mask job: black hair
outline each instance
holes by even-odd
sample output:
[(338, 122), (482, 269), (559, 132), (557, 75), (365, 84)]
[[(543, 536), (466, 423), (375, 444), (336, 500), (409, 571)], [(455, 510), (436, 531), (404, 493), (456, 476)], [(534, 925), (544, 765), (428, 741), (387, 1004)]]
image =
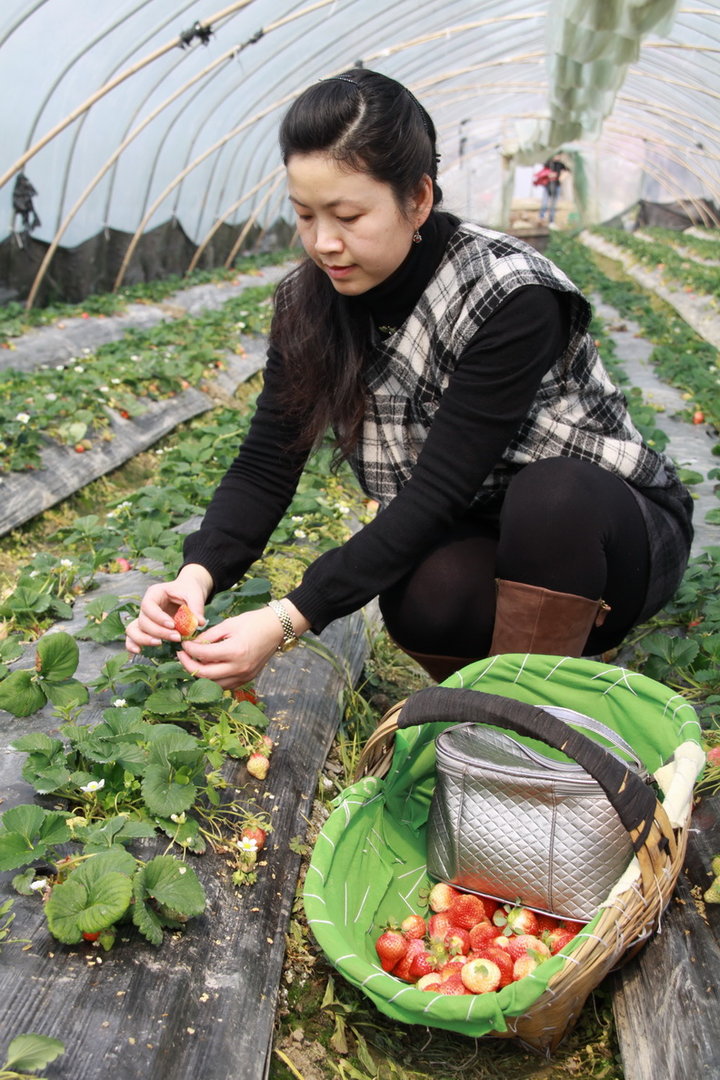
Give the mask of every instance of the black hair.
[[(376, 181), (389, 184), (401, 211), (406, 213), (426, 174), (433, 182), (433, 208), (443, 197), (437, 181), (436, 131), (430, 115), (405, 86), (383, 74), (362, 68), (356, 68), (312, 85), (297, 98), (282, 121), (279, 137), (281, 153), (286, 166), (294, 154), (326, 153), (349, 170), (365, 172)], [(290, 414), (303, 420), (302, 446), (309, 449), (320, 442), (329, 428), (334, 430), (338, 460), (349, 456), (359, 440), (365, 408), (365, 392), (362, 375), (369, 342), (368, 316), (335, 289), (325, 273), (308, 258), (280, 283), (270, 340), (283, 357), (285, 376), (283, 405)]]

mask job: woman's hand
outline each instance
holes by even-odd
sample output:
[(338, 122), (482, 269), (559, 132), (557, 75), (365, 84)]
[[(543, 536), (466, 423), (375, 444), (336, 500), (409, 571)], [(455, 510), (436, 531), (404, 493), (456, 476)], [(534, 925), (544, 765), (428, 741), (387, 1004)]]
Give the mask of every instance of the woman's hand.
[[(233, 689), (254, 679), (277, 650), (283, 639), (283, 628), (276, 614), (268, 606), (260, 609), (229, 618), (205, 631), (191, 640), (186, 640), (176, 656), (189, 673), (215, 681), (225, 689)], [(298, 637), (309, 628), (308, 622), (290, 602), (284, 600)]]
[(206, 569), (198, 564), (187, 564), (180, 572), (174, 581), (151, 585), (143, 597), (138, 617), (127, 625), (125, 646), (128, 652), (138, 655), (143, 647), (160, 645), (164, 641), (179, 642), (182, 638), (174, 626), (173, 616), (182, 603), (186, 604), (198, 619), (201, 625), (204, 621), (204, 605), (213, 587), (212, 577)]

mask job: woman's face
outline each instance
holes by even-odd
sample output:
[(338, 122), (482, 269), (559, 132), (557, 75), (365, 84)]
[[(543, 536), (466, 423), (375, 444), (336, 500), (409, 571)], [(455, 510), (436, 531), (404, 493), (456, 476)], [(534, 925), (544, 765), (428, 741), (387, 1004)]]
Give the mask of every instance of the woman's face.
[(299, 235), (307, 254), (327, 275), (338, 292), (348, 296), (360, 295), (385, 280), (402, 264), (410, 249), (414, 232), (426, 220), (432, 205), (432, 184), (428, 177), (424, 178), (416, 198), (403, 212), (391, 187), (386, 183), (377, 181), (367, 174), (342, 167), (330, 156), (322, 152), (292, 155), (287, 164), (289, 196), (295, 210)]

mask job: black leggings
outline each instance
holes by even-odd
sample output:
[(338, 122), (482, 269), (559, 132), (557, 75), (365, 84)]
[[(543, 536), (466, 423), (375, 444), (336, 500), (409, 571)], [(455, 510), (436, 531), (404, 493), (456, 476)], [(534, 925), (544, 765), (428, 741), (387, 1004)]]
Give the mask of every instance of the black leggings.
[(649, 573), (649, 555), (647, 534), (641, 510), (625, 482), (599, 466), (570, 458), (551, 458), (528, 465), (512, 478), (499, 514), (462, 521), (402, 579), (380, 596), (380, 607), (389, 633), (399, 644), (416, 653), (480, 658), (488, 654), (493, 631), (496, 577), (605, 601), (612, 607), (603, 625), (592, 630), (584, 654), (597, 655), (619, 644), (633, 626), (644, 607)]

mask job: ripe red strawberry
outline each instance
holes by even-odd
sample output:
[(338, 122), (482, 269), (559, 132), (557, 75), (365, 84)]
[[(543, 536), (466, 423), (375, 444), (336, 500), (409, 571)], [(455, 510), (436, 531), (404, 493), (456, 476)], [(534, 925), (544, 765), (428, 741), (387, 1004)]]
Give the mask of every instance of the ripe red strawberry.
[(440, 983), (436, 973), (430, 973), (419, 978), (416, 984), (416, 989), (427, 991), (431, 991), (438, 992), (440, 988)]
[(248, 758), (246, 764), (247, 769), (250, 774), (257, 779), (264, 780), (268, 773), (270, 761), (265, 754), (257, 753), (251, 753)]
[(571, 931), (576, 934), (584, 928), (585, 923), (573, 920), (563, 919), (559, 922), (562, 927)]
[(450, 955), (454, 956), (467, 953), (470, 947), (470, 936), (467, 930), (457, 927), (451, 927), (445, 936), (444, 940), (444, 944)]
[(382, 968), (387, 972), (391, 972), (406, 953), (408, 945), (408, 941), (400, 931), (392, 930), (386, 930), (376, 939), (375, 946)]
[(83, 932), (82, 936), (84, 940), (91, 942), (98, 940), (100, 936), (100, 932)]
[(265, 845), (267, 838), (267, 834), (266, 830), (257, 825), (248, 825), (243, 827), (240, 834), (241, 839), (254, 840), (256, 844), (256, 851), (261, 851)]
[(420, 914), (411, 914), (402, 921), (400, 928), (409, 938), (424, 938), (427, 931), (425, 920)]
[(120, 572), (127, 572), (132, 569), (132, 565), (127, 558), (121, 557), (116, 558), (116, 566)]
[(500, 989), (513, 981), (513, 975), (514, 961), (508, 952), (500, 947), (489, 945), (483, 948), (474, 959), (483, 959), (491, 961), (499, 968), (501, 975), (499, 986)]
[(467, 962), (467, 957), (459, 955), (453, 958), (440, 966), (437, 970), (441, 983), (457, 974), (460, 970), (463, 964)]
[(471, 993), (479, 994), (494, 991), (500, 986), (501, 978), (501, 970), (493, 961), (484, 959), (476, 959), (465, 964), (461, 971), (461, 978), (464, 985)]
[(436, 913), (447, 911), (454, 898), (459, 894), (457, 890), (447, 883), (439, 882), (431, 888), (428, 898), (428, 902), (431, 910)]
[(552, 955), (556, 954), (564, 948), (568, 943), (574, 939), (576, 935), (573, 931), (560, 927), (544, 933), (542, 937), (543, 942), (548, 946)]
[(438, 989), (439, 993), (445, 995), (462, 995), (470, 993), (463, 982), (460, 972), (447, 979), (441, 983)]
[(472, 949), (477, 951), (482, 947), (495, 939), (498, 935), (498, 929), (491, 923), (488, 918), (476, 924), (469, 932), (469, 942)]
[(514, 960), (531, 951), (546, 957), (550, 955), (550, 951), (547, 945), (538, 938), (532, 935), (516, 935), (507, 939), (507, 945), (502, 945)]
[(198, 619), (186, 604), (181, 604), (174, 616), (174, 624), (176, 629), (184, 639), (190, 637), (195, 633), (198, 626)]
[(469, 894), (460, 894), (453, 899), (447, 911), (453, 925), (468, 930), (478, 923), (485, 919), (485, 910), (482, 899), (478, 895), (467, 893)]
[(437, 969), (437, 963), (433, 954), (424, 948), (413, 955), (410, 967), (410, 975), (416, 980), (428, 974), (435, 974)]
[(247, 701), (257, 706), (258, 700), (255, 691), (249, 687), (241, 687), (233, 690), (233, 697), (239, 701)]
[(431, 915), (428, 920), (427, 926), (429, 935), (432, 940), (443, 942), (452, 925), (447, 912), (442, 912)]
[[(425, 943), (421, 940), (416, 938), (405, 938), (405, 953), (396, 964), (392, 970), (392, 974), (406, 982), (414, 982), (417, 977), (412, 972), (414, 961), (419, 958), (420, 954), (426, 953)], [(417, 974), (425, 974), (426, 970), (422, 970)]]
[(557, 928), (559, 924), (559, 921), (557, 917), (549, 914), (540, 913), (536, 913), (537, 925), (536, 935), (541, 936), (546, 931), (551, 931)]
[(486, 916), (488, 919), (492, 919), (496, 910), (501, 907), (501, 902), (492, 898), (484, 896), (482, 898)]
[(537, 917), (534, 912), (525, 907), (515, 907), (510, 909), (507, 915), (507, 927), (516, 935), (524, 934), (537, 935), (538, 929)]
[(708, 750), (706, 755), (708, 765), (720, 765), (720, 746), (714, 746)]

